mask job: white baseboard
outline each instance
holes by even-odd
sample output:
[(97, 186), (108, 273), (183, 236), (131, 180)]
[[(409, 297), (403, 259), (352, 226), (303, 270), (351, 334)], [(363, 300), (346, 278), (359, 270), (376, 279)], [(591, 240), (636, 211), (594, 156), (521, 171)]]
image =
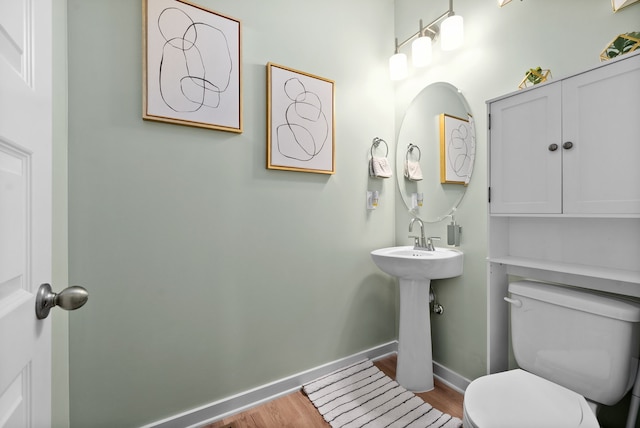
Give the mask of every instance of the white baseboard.
[[(393, 341), (349, 356), (261, 386), (215, 402), (146, 425), (140, 428), (195, 428), (215, 422), (248, 409), (301, 389), (302, 385), (346, 366), (365, 359), (378, 360), (397, 352), (399, 342)], [(470, 381), (457, 373), (434, 361), (434, 377), (463, 395)]]
[(141, 428), (194, 428), (211, 423), (287, 394), (297, 391), (306, 383), (353, 363), (366, 359), (377, 360), (397, 352), (398, 341), (393, 341), (323, 365), (241, 393), (152, 423)]
[(466, 389), (471, 382), (470, 380), (466, 378), (444, 366), (434, 361), (433, 364), (434, 372), (434, 376), (439, 380), (448, 386), (460, 393), (463, 394)]

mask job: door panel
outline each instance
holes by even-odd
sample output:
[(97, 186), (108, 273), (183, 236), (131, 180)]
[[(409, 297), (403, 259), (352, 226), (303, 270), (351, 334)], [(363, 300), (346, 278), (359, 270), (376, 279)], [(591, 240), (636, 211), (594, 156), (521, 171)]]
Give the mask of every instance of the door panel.
[(0, 4), (0, 343), (0, 426), (15, 427), (50, 427), (51, 409), (51, 320), (37, 320), (35, 313), (35, 294), (40, 284), (51, 280), (51, 149), (52, 143), (51, 78), (51, 0), (3, 0)]

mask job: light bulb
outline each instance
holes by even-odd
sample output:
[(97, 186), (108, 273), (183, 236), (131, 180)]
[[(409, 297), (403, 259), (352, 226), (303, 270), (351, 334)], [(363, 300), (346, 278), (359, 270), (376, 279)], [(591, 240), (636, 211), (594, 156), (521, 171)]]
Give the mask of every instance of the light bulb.
[(430, 37), (426, 36), (422, 36), (414, 40), (412, 44), (412, 62), (414, 67), (425, 67), (431, 63), (432, 55), (432, 41)]
[(403, 53), (397, 53), (390, 57), (389, 62), (389, 68), (390, 76), (391, 80), (400, 80), (404, 79), (407, 75), (407, 56)]
[(462, 46), (464, 38), (464, 33), (463, 18), (458, 15), (448, 16), (442, 23), (441, 28), (441, 49), (444, 51), (448, 51), (456, 49), (461, 46)]

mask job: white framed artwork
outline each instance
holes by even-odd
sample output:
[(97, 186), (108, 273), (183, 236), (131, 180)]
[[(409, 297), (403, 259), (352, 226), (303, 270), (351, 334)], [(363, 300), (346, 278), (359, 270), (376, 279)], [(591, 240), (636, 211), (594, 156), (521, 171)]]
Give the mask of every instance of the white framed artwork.
[(334, 114), (334, 81), (276, 64), (267, 63), (267, 169), (273, 169), (330, 174), (335, 173), (335, 137)]
[(238, 20), (221, 14), (184, 0), (143, 0), (143, 119), (242, 133), (241, 53), (241, 26)]
[(638, 1), (639, 0), (611, 0), (613, 11), (616, 12), (620, 9), (634, 3)]

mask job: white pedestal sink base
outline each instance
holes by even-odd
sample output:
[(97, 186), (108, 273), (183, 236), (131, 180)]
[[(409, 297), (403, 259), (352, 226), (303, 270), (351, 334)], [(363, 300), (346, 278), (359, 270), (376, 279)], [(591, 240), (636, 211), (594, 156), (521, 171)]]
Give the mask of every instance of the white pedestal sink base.
[(397, 382), (409, 391), (416, 392), (424, 392), (434, 389), (429, 302), (430, 280), (415, 280), (399, 279), (400, 293), (400, 304), (399, 337), (396, 377)]
[(406, 246), (384, 248), (372, 251), (371, 256), (375, 264), (384, 272), (399, 278), (400, 296), (400, 314), (399, 337), (396, 379), (403, 387), (414, 392), (424, 392), (434, 389), (430, 321), (429, 298), (430, 284), (431, 280), (455, 277), (463, 273), (463, 253), (458, 250), (435, 247), (434, 251)]

